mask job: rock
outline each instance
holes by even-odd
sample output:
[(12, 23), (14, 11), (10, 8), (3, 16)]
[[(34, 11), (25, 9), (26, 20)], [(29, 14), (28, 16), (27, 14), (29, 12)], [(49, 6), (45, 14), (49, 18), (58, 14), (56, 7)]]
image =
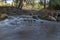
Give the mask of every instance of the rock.
[(32, 18), (37, 19), (37, 17), (36, 16), (32, 16)]
[(0, 14), (0, 19), (4, 20), (4, 19), (8, 18), (8, 15), (6, 14)]
[(55, 14), (57, 14), (57, 21), (60, 21), (60, 11), (59, 11)]

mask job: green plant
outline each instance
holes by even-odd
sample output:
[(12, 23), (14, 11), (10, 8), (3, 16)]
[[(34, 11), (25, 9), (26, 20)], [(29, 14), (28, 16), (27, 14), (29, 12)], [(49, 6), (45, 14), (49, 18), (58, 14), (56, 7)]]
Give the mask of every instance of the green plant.
[(43, 5), (42, 5), (40, 1), (38, 4), (38, 9), (41, 9)]
[(60, 9), (60, 0), (50, 0), (49, 4), (49, 8), (54, 9)]

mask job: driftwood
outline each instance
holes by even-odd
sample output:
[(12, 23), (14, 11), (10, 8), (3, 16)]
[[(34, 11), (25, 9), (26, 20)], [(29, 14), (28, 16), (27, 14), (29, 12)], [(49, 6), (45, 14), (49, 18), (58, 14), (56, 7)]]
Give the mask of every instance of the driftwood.
[(54, 18), (56, 17), (50, 16), (49, 15), (48, 20), (52, 21), (56, 21), (58, 19)]

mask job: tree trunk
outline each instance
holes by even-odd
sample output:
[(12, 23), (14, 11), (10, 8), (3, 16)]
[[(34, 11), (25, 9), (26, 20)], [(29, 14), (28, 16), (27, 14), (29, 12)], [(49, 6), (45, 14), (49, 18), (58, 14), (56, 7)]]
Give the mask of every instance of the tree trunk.
[(18, 9), (19, 7), (21, 11), (22, 10), (23, 2), (23, 0), (20, 0), (18, 7)]
[(6, 0), (5, 0), (5, 4), (6, 2)]
[(44, 0), (44, 10), (46, 7), (46, 0)]

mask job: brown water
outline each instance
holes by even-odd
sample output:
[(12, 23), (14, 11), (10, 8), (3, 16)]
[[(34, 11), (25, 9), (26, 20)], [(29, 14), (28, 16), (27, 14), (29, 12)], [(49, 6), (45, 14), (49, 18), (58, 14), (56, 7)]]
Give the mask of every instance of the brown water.
[(27, 15), (27, 17), (24, 15), (20, 16), (9, 16), (9, 18), (2, 21), (0, 21), (0, 40), (60, 40), (60, 23), (47, 21), (46, 20), (42, 20), (38, 18), (39, 19), (33, 19), (32, 16)]

